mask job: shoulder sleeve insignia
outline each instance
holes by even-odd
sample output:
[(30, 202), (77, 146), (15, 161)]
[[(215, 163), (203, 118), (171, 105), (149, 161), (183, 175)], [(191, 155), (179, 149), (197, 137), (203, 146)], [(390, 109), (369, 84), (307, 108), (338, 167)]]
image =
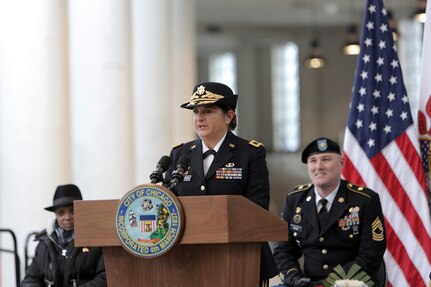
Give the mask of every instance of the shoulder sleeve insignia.
[(379, 217), (376, 217), (376, 218), (372, 224), (372, 239), (375, 241), (383, 241), (384, 239), (384, 229), (383, 224)]
[(369, 198), (371, 197), (370, 195), (364, 192), (364, 189), (366, 189), (362, 186), (355, 185), (351, 183), (348, 183), (347, 185), (348, 189), (358, 194), (360, 194)]
[(172, 149), (175, 149), (183, 145), (185, 143), (180, 143), (178, 144), (173, 146)]
[(299, 185), (295, 186), (293, 190), (288, 193), (288, 195), (291, 195), (296, 193), (299, 192), (308, 190), (313, 184), (312, 183), (308, 183), (308, 184)]
[(263, 146), (263, 144), (259, 142), (258, 142), (255, 140), (251, 140), (250, 142), (249, 140), (249, 145), (254, 146), (252, 147), (258, 148), (262, 146)]

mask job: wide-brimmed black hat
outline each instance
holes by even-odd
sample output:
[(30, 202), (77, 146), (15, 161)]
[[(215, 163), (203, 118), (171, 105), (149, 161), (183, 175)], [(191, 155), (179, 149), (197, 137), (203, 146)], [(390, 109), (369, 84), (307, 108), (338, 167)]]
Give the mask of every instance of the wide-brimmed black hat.
[(303, 163), (307, 163), (307, 160), (310, 155), (318, 153), (336, 153), (341, 155), (341, 153), (340, 146), (334, 141), (328, 138), (324, 137), (321, 137), (316, 139), (306, 146), (303, 151), (301, 157), (301, 159)]
[(181, 105), (180, 107), (188, 109), (192, 109), (195, 107), (203, 105), (215, 104), (229, 109), (235, 109), (236, 107), (238, 95), (234, 94), (232, 90), (228, 86), (221, 83), (215, 82), (205, 82), (196, 85), (193, 91), (190, 101)]
[(82, 200), (82, 196), (80, 191), (78, 187), (76, 185), (72, 184), (68, 184), (64, 185), (61, 185), (57, 187), (54, 195), (53, 201), (53, 205), (45, 208), (45, 210), (51, 211), (55, 211), (56, 208), (73, 204), (74, 199), (75, 200)]

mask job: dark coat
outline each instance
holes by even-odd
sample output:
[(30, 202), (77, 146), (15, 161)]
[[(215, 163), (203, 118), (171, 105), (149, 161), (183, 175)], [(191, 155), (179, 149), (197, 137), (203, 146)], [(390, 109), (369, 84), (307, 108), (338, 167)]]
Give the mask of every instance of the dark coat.
[[(40, 241), (36, 249), (35, 255), (32, 263), (27, 270), (25, 277), (21, 283), (21, 287), (40, 287), (44, 286), (67, 287), (77, 286), (82, 287), (103, 287), (107, 286), (105, 269), (104, 264), (102, 250), (101, 248), (75, 248), (73, 239), (64, 249), (54, 243), (53, 234), (48, 235), (46, 230), (35, 238)], [(62, 249), (66, 250), (66, 256), (62, 256)], [(77, 281), (76, 285), (73, 285), (73, 280)]]
[[(176, 192), (180, 196), (213, 195), (242, 195), (255, 203), (268, 210), (270, 198), (269, 187), (268, 171), (266, 163), (266, 152), (263, 145), (254, 141), (248, 141), (236, 136), (232, 133), (228, 132), (208, 171), (206, 176), (204, 176), (203, 168), (202, 149), (202, 141), (198, 139), (173, 148), (170, 155), (172, 163), (166, 174), (166, 178), (169, 179), (171, 174), (175, 168), (181, 155), (185, 155), (189, 157), (191, 161), (188, 173), (183, 182), (179, 183), (176, 188)], [(268, 243), (262, 244), (261, 268), (261, 279), (268, 279), (278, 274), (278, 272)], [(223, 169), (228, 170), (237, 169), (236, 172), (242, 174), (236, 179), (221, 179), (223, 176)]]
[(286, 275), (293, 270), (301, 271), (297, 260), (304, 255), (304, 275), (314, 281), (325, 279), (335, 266), (341, 264), (347, 271), (353, 263), (358, 264), (367, 274), (371, 275), (376, 283), (377, 279), (376, 273), (383, 261), (383, 257), (386, 247), (386, 239), (384, 225), (384, 219), (378, 194), (369, 189), (357, 186), (342, 180), (334, 201), (329, 211), (328, 216), (323, 228), (319, 230), (318, 216), (316, 206), (314, 189), (312, 184), (305, 185), (297, 187), (287, 195), (282, 218), (289, 223), (289, 241), (280, 243), (274, 250), (274, 256), (280, 271)]

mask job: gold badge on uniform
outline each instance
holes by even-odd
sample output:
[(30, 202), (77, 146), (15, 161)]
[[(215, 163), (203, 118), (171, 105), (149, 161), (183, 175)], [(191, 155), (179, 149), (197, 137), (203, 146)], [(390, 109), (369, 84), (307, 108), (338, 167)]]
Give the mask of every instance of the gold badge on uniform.
[(340, 197), (338, 200), (339, 203), (343, 203), (345, 201), (343, 197)]
[(379, 217), (376, 217), (376, 218), (372, 224), (372, 239), (375, 241), (383, 241), (384, 239), (384, 231), (383, 224)]
[(235, 165), (235, 163), (226, 163), (225, 167), (230, 168), (234, 167)]
[(295, 213), (300, 213), (301, 211), (301, 207), (296, 207), (296, 209)]
[(254, 147), (257, 148), (261, 147), (262, 145), (263, 147), (263, 144), (259, 142), (256, 141), (256, 140), (253, 140), (249, 141), (249, 144)]
[(310, 201), (312, 198), (313, 197), (309, 196), (306, 198), (306, 201)]
[(356, 207), (350, 207), (349, 210), (350, 213), (358, 213), (360, 209), (357, 205)]
[(293, 222), (297, 224), (299, 224), (302, 220), (302, 218), (300, 214), (295, 214), (293, 218)]

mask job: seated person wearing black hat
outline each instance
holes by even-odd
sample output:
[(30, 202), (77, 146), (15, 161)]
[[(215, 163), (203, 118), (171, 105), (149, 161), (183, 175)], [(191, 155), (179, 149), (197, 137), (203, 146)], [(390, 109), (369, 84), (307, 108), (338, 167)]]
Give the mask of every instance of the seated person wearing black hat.
[(82, 196), (78, 187), (72, 184), (58, 186), (54, 194), (53, 205), (45, 208), (47, 210), (55, 213), (56, 219), (52, 221), (46, 229), (35, 237), (39, 242), (32, 263), (27, 270), (25, 277), (20, 285), (23, 287), (36, 287), (48, 286), (71, 287), (75, 286), (84, 287), (102, 287), (107, 286), (102, 250), (101, 248), (74, 248), (74, 227), (73, 200), (82, 200)]
[[(266, 153), (264, 145), (254, 140), (250, 141), (241, 138), (232, 133), (236, 126), (236, 107), (238, 95), (235, 95), (229, 87), (223, 84), (215, 82), (208, 82), (195, 85), (190, 101), (180, 106), (193, 111), (193, 122), (195, 131), (199, 138), (184, 144), (177, 145), (172, 150), (170, 156), (173, 162), (166, 173), (168, 181), (181, 156), (187, 156), (190, 160), (190, 167), (184, 180), (176, 186), (175, 191), (181, 196), (218, 195), (242, 195), (255, 203), (268, 210), (270, 200), (268, 170), (266, 163)], [(262, 286), (268, 286), (269, 278), (276, 276), (278, 272), (268, 243), (263, 243), (262, 248), (260, 277)]]
[[(385, 286), (385, 273), (383, 261), (383, 256), (386, 246), (384, 219), (378, 194), (365, 187), (358, 186), (341, 179), (341, 173), (344, 161), (338, 144), (327, 138), (319, 138), (311, 142), (302, 152), (302, 162), (307, 164), (310, 179), (311, 183), (297, 186), (287, 194), (282, 218), (289, 223), (289, 241), (281, 242), (274, 250), (274, 256), (280, 271), (280, 277), (285, 285), (295, 287), (314, 286), (329, 275), (338, 264), (347, 272), (354, 262), (372, 278), (377, 287)], [(302, 255), (304, 259), (304, 265), (302, 270), (298, 261)]]

